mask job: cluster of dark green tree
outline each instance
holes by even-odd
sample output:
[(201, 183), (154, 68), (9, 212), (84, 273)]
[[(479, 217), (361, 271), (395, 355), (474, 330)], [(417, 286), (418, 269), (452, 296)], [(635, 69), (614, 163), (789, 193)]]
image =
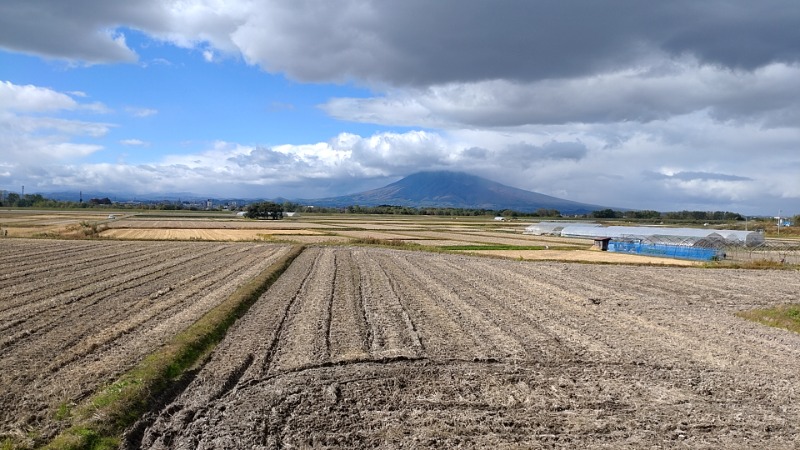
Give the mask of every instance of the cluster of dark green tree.
[(62, 203), (44, 197), (40, 194), (26, 194), (22, 196), (16, 193), (12, 192), (5, 195), (0, 200), (0, 206), (11, 207), (53, 207), (50, 205), (56, 205)]
[(270, 219), (275, 220), (282, 219), (284, 209), (283, 205), (267, 201), (265, 202), (259, 202), (248, 205), (247, 210), (246, 217), (254, 219)]
[(718, 211), (691, 211), (661, 212), (650, 210), (628, 211), (619, 211), (611, 209), (604, 209), (590, 213), (588, 217), (597, 218), (642, 219), (653, 219), (673, 221), (693, 222), (706, 221), (735, 221), (746, 220), (743, 216), (737, 213)]
[[(100, 198), (92, 198), (85, 202), (66, 201), (50, 199), (40, 194), (26, 194), (23, 196), (13, 192), (4, 195), (0, 200), (0, 207), (17, 207), (24, 208), (28, 207), (39, 208), (59, 209), (88, 208), (104, 206), (110, 206), (114, 203), (108, 197)], [(157, 209), (165, 209), (163, 204), (159, 204), (145, 205), (144, 208)], [(114, 208), (122, 208), (131, 207), (131, 205), (120, 204), (116, 204)], [(137, 209), (142, 206), (136, 205)]]
[(352, 205), (344, 208), (315, 208), (310, 210), (306, 209), (306, 212), (342, 212), (350, 214), (373, 214), (396, 215), (420, 215), (443, 216), (492, 216), (515, 217), (556, 217), (560, 216), (560, 211), (552, 209), (539, 209), (533, 212), (522, 212), (509, 209), (503, 210), (498, 210), (475, 208), (421, 207), (390, 205), (366, 206)]
[(92, 198), (89, 200), (89, 204), (92, 205), (112, 205), (112, 201), (107, 197), (103, 198)]

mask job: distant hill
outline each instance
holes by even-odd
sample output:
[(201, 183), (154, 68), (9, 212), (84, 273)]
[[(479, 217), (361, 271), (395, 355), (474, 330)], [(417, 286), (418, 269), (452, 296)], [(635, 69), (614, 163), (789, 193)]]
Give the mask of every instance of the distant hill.
[(320, 206), (344, 206), (355, 205), (366, 206), (391, 205), (415, 207), (442, 207), (488, 209), (495, 210), (511, 209), (522, 212), (532, 212), (542, 208), (559, 210), (562, 214), (583, 214), (608, 207), (580, 203), (508, 186), (480, 177), (460, 172), (443, 171), (418, 172), (381, 188), (349, 195), (304, 201), (308, 204)]

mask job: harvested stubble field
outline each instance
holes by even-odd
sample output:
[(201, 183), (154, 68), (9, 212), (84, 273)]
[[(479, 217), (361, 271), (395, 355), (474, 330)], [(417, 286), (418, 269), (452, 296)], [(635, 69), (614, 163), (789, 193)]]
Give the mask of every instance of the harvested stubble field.
[(796, 448), (800, 424), (800, 335), (747, 322), (733, 315), (736, 311), (798, 301), (797, 271), (758, 271), (523, 262), (362, 247), (308, 248), (235, 326), (191, 383), (175, 400), (128, 432), (129, 447), (197, 449), (226, 448), (276, 449), (281, 448), (597, 448), (601, 447)]
[(174, 218), (152, 218), (145, 215), (115, 221), (108, 223), (112, 229), (124, 229), (128, 228), (137, 229), (213, 229), (244, 229), (267, 230), (299, 230), (336, 228), (335, 226), (305, 221), (301, 222), (289, 220), (248, 220), (241, 218), (236, 218), (212, 220), (200, 218), (196, 219)]
[(598, 263), (635, 264), (689, 266), (697, 266), (704, 265), (703, 261), (686, 260), (671, 258), (658, 257), (594, 250), (476, 250), (464, 250), (463, 253), (479, 255), (485, 255), (524, 260), (567, 261), (574, 261)]
[(288, 230), (270, 229), (224, 229), (202, 228), (193, 229), (181, 228), (115, 228), (106, 230), (100, 233), (100, 237), (115, 239), (150, 240), (195, 240), (218, 241), (243, 241), (266, 240), (296, 236), (314, 236), (321, 234), (312, 230), (292, 229)]
[(288, 252), (291, 247), (263, 244), (144, 242), (24, 240), (5, 239), (0, 242), (0, 358), (0, 438), (24, 444), (30, 439), (40, 442), (69, 424), (63, 420), (71, 407), (136, 364), (229, 296), (234, 290)]

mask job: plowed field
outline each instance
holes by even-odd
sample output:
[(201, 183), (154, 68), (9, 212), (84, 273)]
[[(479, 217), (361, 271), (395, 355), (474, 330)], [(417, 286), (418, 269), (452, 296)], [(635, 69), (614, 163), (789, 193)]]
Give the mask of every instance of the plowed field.
[(604, 447), (795, 448), (800, 427), (800, 335), (763, 327), (735, 317), (735, 311), (798, 301), (797, 272), (722, 270), (669, 267), (598, 266), (582, 264), (522, 262), (371, 248), (327, 247), (307, 249), (234, 327), (187, 389), (172, 402), (128, 433), (130, 447), (197, 449), (228, 448), (278, 449), (283, 448), (591, 448)]
[(5, 239), (0, 242), (0, 403), (0, 440), (6, 436), (20, 441), (31, 433), (48, 437), (62, 426), (57, 419), (72, 405), (132, 366), (230, 295), (235, 289), (288, 252), (289, 247), (266, 244), (66, 241)]

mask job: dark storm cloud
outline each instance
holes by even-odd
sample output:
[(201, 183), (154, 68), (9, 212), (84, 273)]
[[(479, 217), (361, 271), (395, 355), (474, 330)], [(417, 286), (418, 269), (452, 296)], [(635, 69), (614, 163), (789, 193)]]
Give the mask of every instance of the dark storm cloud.
[(135, 55), (115, 31), (119, 27), (135, 28), (183, 45), (205, 42), (227, 51), (237, 49), (252, 63), (306, 81), (365, 80), (381, 84), (427, 86), (433, 84), (501, 79), (523, 81), (570, 77), (617, 69), (662, 54), (674, 57), (693, 55), (702, 62), (733, 68), (754, 69), (775, 61), (792, 63), (800, 60), (800, 3), (794, 0), (689, 1), (647, 2), (628, 0), (582, 1), (480, 0), (408, 0), (401, 2), (264, 1), (256, 3), (231, 1), (215, 6), (192, 2), (118, 1), (5, 0), (0, 6), (0, 48), (92, 62), (133, 60)]
[(290, 166), (298, 162), (293, 156), (278, 152), (268, 148), (261, 147), (257, 147), (247, 154), (241, 154), (228, 158), (228, 161), (235, 164), (240, 167), (259, 166), (265, 167)]
[[(682, 57), (691, 54), (702, 62), (734, 68), (753, 69), (774, 61), (795, 62), (800, 58), (800, 26), (800, 11), (795, 0), (755, 2), (748, 1), (706, 2), (689, 1), (647, 2), (622, 0), (553, 2), (523, 0), (493, 1), (442, 0), (438, 1), (410, 0), (401, 2), (363, 2), (361, 8), (331, 8), (324, 11), (330, 16), (309, 17), (303, 14), (283, 15), (281, 24), (273, 24), (283, 39), (271, 42), (267, 39), (269, 30), (244, 32), (242, 36), (263, 38), (239, 42), (249, 59), (302, 80), (360, 79), (395, 85), (420, 86), (450, 82), (468, 82), (496, 79), (524, 81), (581, 76), (633, 65), (654, 56)], [(319, 34), (307, 32), (317, 22), (326, 37), (321, 45)], [(293, 51), (286, 52), (287, 39)]]
[(518, 164), (522, 161), (529, 165), (538, 163), (544, 160), (579, 160), (583, 158), (588, 154), (588, 150), (585, 145), (579, 142), (560, 142), (552, 141), (540, 146), (523, 143), (507, 146), (498, 156), (499, 159), (511, 162), (513, 164)]
[(483, 148), (479, 147), (472, 147), (462, 150), (461, 154), (464, 158), (476, 160), (485, 160), (489, 157), (490, 153), (488, 149)]
[(158, 1), (145, 0), (136, 2), (118, 1), (73, 0), (67, 1), (51, 0), (0, 1), (0, 48), (50, 57), (95, 63), (125, 61), (135, 61), (137, 57), (124, 41), (124, 36), (116, 31), (117, 27), (123, 26), (153, 28), (161, 28), (163, 15), (159, 15)]

